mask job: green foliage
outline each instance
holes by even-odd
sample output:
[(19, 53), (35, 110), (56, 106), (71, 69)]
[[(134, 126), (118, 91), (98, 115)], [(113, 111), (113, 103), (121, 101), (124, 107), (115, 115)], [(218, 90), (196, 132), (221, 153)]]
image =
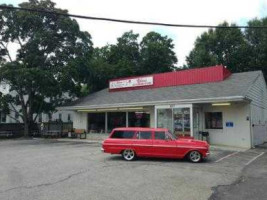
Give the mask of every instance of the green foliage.
[[(226, 29), (218, 28), (214, 30), (211, 29), (207, 32), (203, 33), (200, 37), (197, 38), (194, 49), (192, 50), (187, 58), (187, 63), (189, 67), (197, 67), (210, 66), (220, 64), (227, 66), (232, 72), (237, 72), (244, 71), (247, 61), (247, 56), (244, 55), (248, 52), (248, 47), (242, 33), (240, 29), (235, 28), (231, 29)], [(229, 27), (229, 24), (225, 22), (225, 23), (219, 25)], [(232, 24), (231, 26), (237, 26)]]
[(88, 77), (87, 85), (91, 86), (90, 91), (94, 91), (102, 89), (108, 86), (108, 80), (115, 78), (156, 73), (163, 72), (172, 71), (177, 60), (177, 59), (173, 50), (174, 46), (171, 39), (167, 38), (167, 36), (164, 37), (157, 33), (153, 32), (148, 33), (142, 40), (140, 44), (138, 41), (139, 35), (131, 31), (124, 33), (121, 37), (117, 39), (117, 43), (114, 45), (107, 45), (102, 48), (96, 48), (93, 55), (91, 61), (90, 70)]
[[(248, 66), (249, 66), (251, 70), (262, 70), (265, 76), (266, 81), (267, 79), (267, 29), (246, 29), (244, 33), (245, 34), (245, 38), (248, 42), (249, 50), (249, 59)], [(250, 26), (267, 26), (267, 17), (266, 17), (262, 19), (254, 19), (248, 22), (249, 27)]]
[[(13, 94), (10, 102), (21, 107), (25, 126), (34, 122), (33, 114), (38, 113), (51, 111), (57, 106), (74, 97), (81, 91), (81, 83), (85, 79), (83, 71), (88, 71), (88, 66), (86, 62), (92, 56), (92, 45), (90, 33), (80, 31), (78, 23), (73, 19), (66, 17), (50, 14), (28, 12), (26, 11), (18, 11), (2, 10), (0, 13), (0, 57), (2, 64), (0, 71), (0, 81), (4, 81), (11, 86), (10, 91)], [(49, 0), (40, 1), (36, 0), (32, 0), (18, 5), (23, 8), (32, 8), (58, 12), (67, 14), (66, 10), (57, 9), (54, 3)], [(16, 53), (16, 59), (12, 58), (10, 51), (7, 46), (11, 43), (17, 43), (19, 46)]]
[(174, 51), (173, 52), (174, 46), (172, 39), (171, 39), (166, 36), (162, 36), (158, 33), (154, 32), (149, 32), (143, 39), (140, 46), (141, 46), (141, 57), (142, 59), (140, 64), (141, 68), (139, 72), (141, 74), (147, 74), (158, 73), (167, 72), (171, 71), (175, 69), (175, 65), (178, 61)]
[[(262, 70), (267, 79), (267, 29), (247, 29), (244, 31), (236, 28), (234, 29), (223, 29), (217, 28), (215, 29), (211, 29), (207, 32), (204, 32), (201, 36), (196, 39), (194, 47), (187, 58), (187, 66), (190, 68), (198, 67), (209, 66), (220, 64), (227, 66), (232, 72), (237, 72), (258, 70)], [(249, 26), (267, 26), (267, 18), (260, 19), (255, 19), (248, 22)], [(223, 26), (235, 26), (234, 24), (230, 25), (226, 22), (220, 25)]]

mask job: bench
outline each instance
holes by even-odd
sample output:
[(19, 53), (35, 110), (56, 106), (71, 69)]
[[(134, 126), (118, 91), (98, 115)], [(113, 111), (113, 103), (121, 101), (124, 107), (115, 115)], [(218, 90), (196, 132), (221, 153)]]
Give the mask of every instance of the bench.
[(12, 137), (14, 135), (12, 131), (0, 131), (0, 137)]
[[(80, 139), (86, 139), (86, 130), (84, 129), (74, 129), (74, 133), (77, 138), (79, 135)], [(84, 133), (84, 138), (82, 138), (82, 136)]]
[(59, 137), (61, 133), (61, 131), (59, 130), (48, 130), (42, 134), (44, 135), (42, 136), (46, 137), (50, 136), (51, 137)]

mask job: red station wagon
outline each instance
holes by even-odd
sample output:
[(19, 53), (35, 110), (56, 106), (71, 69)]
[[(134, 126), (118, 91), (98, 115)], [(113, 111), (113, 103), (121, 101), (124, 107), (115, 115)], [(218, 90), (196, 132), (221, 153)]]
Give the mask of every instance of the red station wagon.
[(179, 158), (181, 159), (187, 157), (190, 161), (195, 162), (199, 162), (204, 158), (206, 158), (209, 154), (209, 144), (205, 141), (196, 140), (192, 138), (185, 138), (177, 139), (171, 132), (164, 128), (116, 128), (111, 132), (109, 136), (102, 144), (102, 151), (106, 153), (117, 154), (121, 154), (124, 159), (128, 161), (134, 160), (137, 156), (140, 157), (148, 157), (171, 158)]

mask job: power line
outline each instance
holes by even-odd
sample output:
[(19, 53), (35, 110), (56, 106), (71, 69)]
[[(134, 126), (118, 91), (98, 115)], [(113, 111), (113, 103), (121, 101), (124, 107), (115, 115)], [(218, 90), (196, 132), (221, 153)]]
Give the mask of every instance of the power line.
[(239, 28), (252, 29), (267, 29), (267, 26), (224, 26), (204, 25), (199, 25), (179, 24), (175, 24), (165, 23), (155, 22), (139, 21), (127, 20), (108, 18), (96, 17), (90, 16), (78, 15), (74, 14), (62, 13), (51, 11), (37, 9), (27, 8), (15, 7), (0, 5), (0, 9), (13, 10), (19, 10), (33, 12), (56, 15), (70, 17), (84, 19), (113, 22), (120, 23), (134, 24), (147, 25), (175, 27), (186, 28), (212, 28), (231, 29)]

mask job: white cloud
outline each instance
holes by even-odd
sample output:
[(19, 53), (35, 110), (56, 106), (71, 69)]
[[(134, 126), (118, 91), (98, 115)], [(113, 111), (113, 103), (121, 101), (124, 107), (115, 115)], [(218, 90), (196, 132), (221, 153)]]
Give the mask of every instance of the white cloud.
[[(136, 0), (134, 1), (126, 0), (54, 0), (58, 7), (69, 10), (70, 13), (91, 16), (122, 19), (170, 23), (183, 24), (201, 24), (216, 25), (224, 21), (233, 22), (240, 22), (240, 20), (249, 19), (257, 17), (264, 17), (262, 13), (267, 13), (267, 0), (262, 0), (258, 1), (252, 0), (200, 0), (166, 0), (162, 1), (156, 0)], [(185, 61), (185, 57), (193, 47), (193, 44), (197, 36), (207, 29), (174, 28), (168, 27), (151, 26), (105, 22), (78, 19), (81, 29), (87, 31), (92, 35), (93, 41), (95, 46), (102, 46), (108, 43), (115, 43), (117, 37), (121, 36), (126, 31), (132, 30), (136, 33), (139, 33), (142, 38), (148, 31), (156, 30), (173, 38), (175, 45), (175, 50), (179, 60), (179, 65), (182, 65)]]

